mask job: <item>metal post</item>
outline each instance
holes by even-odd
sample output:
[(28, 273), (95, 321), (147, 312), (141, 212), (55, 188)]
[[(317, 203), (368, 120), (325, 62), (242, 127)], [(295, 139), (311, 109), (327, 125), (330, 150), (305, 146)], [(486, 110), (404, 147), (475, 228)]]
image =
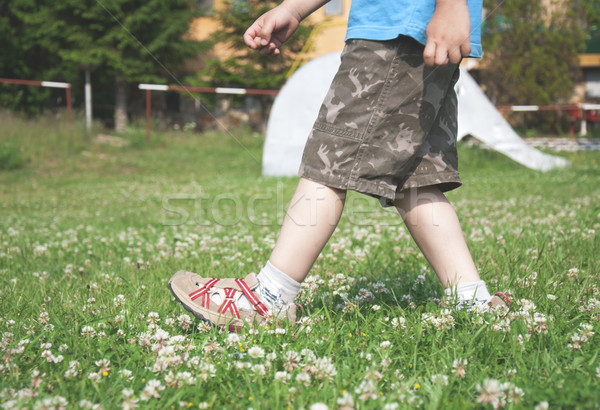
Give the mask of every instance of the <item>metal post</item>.
[(581, 111), (581, 116), (580, 131), (579, 135), (582, 137), (586, 136), (587, 134), (587, 127), (586, 114), (585, 109), (582, 108)]
[(66, 97), (67, 109), (68, 121), (70, 127), (72, 124), (72, 110), (71, 97), (71, 93), (70, 84), (66, 89)]
[(151, 90), (147, 88), (146, 93), (146, 141), (149, 141), (151, 136)]
[(90, 71), (85, 69), (85, 108), (86, 128), (87, 132), (91, 130), (92, 122), (92, 93), (90, 77)]

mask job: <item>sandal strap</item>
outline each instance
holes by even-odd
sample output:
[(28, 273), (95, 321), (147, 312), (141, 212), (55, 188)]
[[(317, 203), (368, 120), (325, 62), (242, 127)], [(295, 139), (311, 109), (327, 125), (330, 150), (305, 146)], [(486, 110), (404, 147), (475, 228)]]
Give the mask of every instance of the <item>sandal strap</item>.
[(195, 291), (190, 293), (189, 296), (192, 301), (202, 296), (201, 306), (205, 308), (209, 308), (210, 300), (210, 296), (208, 292), (220, 279), (212, 278), (199, 289)]
[(230, 311), (232, 315), (239, 319), (240, 319), (240, 314), (234, 299), (235, 294), (237, 290), (233, 288), (224, 289), (225, 294), (225, 298), (226, 298), (219, 308), (217, 313), (224, 314), (228, 311)]
[(258, 298), (246, 283), (243, 279), (235, 279), (235, 281), (238, 285), (243, 293), (248, 299), (254, 307), (262, 316), (266, 317), (268, 312), (267, 308)]

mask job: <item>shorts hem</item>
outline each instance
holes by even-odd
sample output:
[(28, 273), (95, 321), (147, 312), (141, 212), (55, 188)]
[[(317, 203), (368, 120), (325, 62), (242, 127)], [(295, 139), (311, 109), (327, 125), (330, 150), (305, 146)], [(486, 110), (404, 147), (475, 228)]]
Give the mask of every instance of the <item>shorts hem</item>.
[(387, 186), (382, 186), (376, 182), (362, 181), (352, 181), (347, 177), (336, 177), (332, 175), (326, 176), (321, 174), (320, 170), (312, 169), (304, 166), (299, 175), (299, 176), (332, 188), (344, 190), (350, 190), (377, 198), (383, 207), (387, 207), (392, 206), (398, 194), (403, 191), (408, 189), (421, 188), (429, 186), (438, 186), (442, 192), (447, 192), (461, 186), (462, 182), (457, 172), (450, 172), (428, 175), (422, 175), (410, 179), (398, 189), (394, 190)]
[(425, 175), (411, 176), (403, 185), (399, 191), (414, 188), (418, 188), (435, 185), (439, 186), (443, 193), (457, 188), (462, 185), (462, 181), (459, 176), (458, 172), (446, 172), (444, 173)]

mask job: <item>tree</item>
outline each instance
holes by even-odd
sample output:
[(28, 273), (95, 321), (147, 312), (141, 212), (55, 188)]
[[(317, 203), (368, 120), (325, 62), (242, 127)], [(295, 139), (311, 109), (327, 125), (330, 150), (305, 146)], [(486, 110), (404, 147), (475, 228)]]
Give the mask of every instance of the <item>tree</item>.
[[(100, 2), (89, 0), (63, 0), (58, 2), (50, 0), (13, 0), (12, 13), (26, 28), (26, 37), (34, 40), (37, 48), (49, 56), (56, 70), (62, 70), (65, 76), (64, 80), (76, 81), (80, 76), (76, 69), (92, 69), (97, 76), (109, 76), (113, 78), (115, 94), (115, 129), (122, 132), (127, 122), (127, 86), (133, 82), (161, 82), (170, 76), (170, 72), (179, 72), (185, 59), (194, 56), (200, 48), (198, 42), (185, 40), (190, 21), (194, 17), (193, 6), (189, 0), (104, 0)], [(36, 60), (38, 56), (26, 55), (32, 60)]]
[[(212, 49), (212, 56), (204, 60), (205, 66), (191, 82), (201, 85), (228, 87), (239, 87), (265, 89), (279, 89), (285, 81), (287, 72), (301, 51), (313, 27), (309, 22), (303, 22), (291, 38), (283, 45), (281, 54), (276, 57), (260, 55), (256, 50), (249, 49), (243, 42), (242, 37), (247, 28), (261, 15), (277, 5), (277, 1), (251, 0), (233, 0), (225, 2), (225, 7), (214, 11), (214, 17), (219, 23), (221, 29), (212, 34), (209, 43)], [(218, 50), (226, 50), (226, 57), (219, 56)], [(265, 108), (263, 103), (263, 112)]]
[(485, 58), (489, 63), (481, 70), (481, 82), (485, 85), (487, 93), (495, 103), (501, 105), (524, 104), (549, 105), (567, 102), (572, 92), (574, 83), (579, 75), (578, 54), (583, 49), (584, 30), (579, 19), (584, 13), (582, 7), (570, 2), (542, 2), (526, 0), (506, 0), (500, 3), (492, 0), (485, 0), (484, 5), (489, 12), (483, 27), (483, 37)]
[[(30, 6), (31, 0), (0, 0), (0, 61), (0, 76), (7, 78), (42, 80), (68, 81), (77, 72), (69, 67), (62, 67), (59, 56), (39, 44), (33, 28), (20, 17), (20, 9)], [(38, 113), (42, 106), (47, 106), (47, 99), (52, 93), (51, 89), (38, 87), (26, 87), (10, 85), (0, 85), (0, 105), (12, 109), (23, 110), (31, 114)]]

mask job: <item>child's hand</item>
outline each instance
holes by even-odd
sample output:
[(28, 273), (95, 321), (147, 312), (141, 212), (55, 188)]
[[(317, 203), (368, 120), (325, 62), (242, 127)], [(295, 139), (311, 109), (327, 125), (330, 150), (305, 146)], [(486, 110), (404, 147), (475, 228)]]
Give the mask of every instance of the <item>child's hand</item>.
[(434, 14), (427, 27), (426, 33), (427, 37), (427, 42), (423, 54), (426, 66), (431, 67), (435, 65), (444, 65), (450, 63), (456, 64), (460, 62), (461, 58), (469, 55), (471, 50), (470, 39), (470, 18), (466, 0), (436, 0), (436, 6)]
[(253, 49), (259, 49), (259, 52), (264, 55), (276, 55), (280, 54), (280, 45), (284, 42), (293, 34), (299, 25), (302, 18), (290, 9), (280, 5), (259, 17), (245, 32), (243, 38), (246, 45)]

